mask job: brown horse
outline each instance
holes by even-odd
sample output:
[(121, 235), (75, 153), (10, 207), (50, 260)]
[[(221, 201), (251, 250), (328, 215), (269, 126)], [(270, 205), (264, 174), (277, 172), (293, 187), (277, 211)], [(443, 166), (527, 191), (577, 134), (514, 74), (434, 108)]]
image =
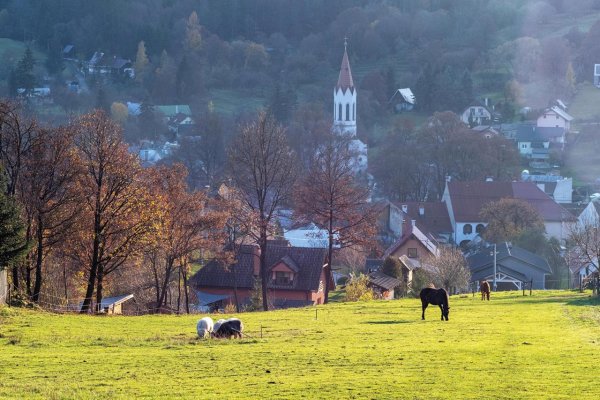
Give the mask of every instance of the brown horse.
[(481, 299), (482, 301), (486, 299), (486, 297), (489, 302), (490, 298), (490, 287), (489, 283), (485, 280), (484, 280), (480, 282), (480, 286), (481, 294), (482, 298)]

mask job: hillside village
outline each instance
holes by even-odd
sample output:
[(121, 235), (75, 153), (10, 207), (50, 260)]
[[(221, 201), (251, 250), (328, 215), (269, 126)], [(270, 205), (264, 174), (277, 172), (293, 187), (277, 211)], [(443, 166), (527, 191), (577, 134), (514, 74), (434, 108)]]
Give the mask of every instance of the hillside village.
[[(0, 271), (0, 297), (4, 302), (19, 298), (59, 310), (91, 310), (93, 303), (99, 312), (181, 312), (252, 308), (283, 308), (328, 303), (330, 293), (363, 275), (375, 296), (385, 298), (414, 295), (419, 287), (429, 283), (443, 284), (452, 294), (479, 289), (480, 282), (489, 280), (496, 290), (537, 289), (584, 287), (598, 280), (598, 258), (588, 234), (597, 224), (594, 213), (599, 183), (583, 175), (576, 156), (595, 133), (593, 118), (580, 117), (581, 97), (598, 86), (598, 60), (574, 57), (596, 33), (595, 25), (585, 31), (572, 30), (558, 41), (563, 57), (547, 45), (552, 42), (537, 32), (489, 47), (485, 61), (463, 52), (470, 65), (450, 51), (448, 58), (434, 59), (398, 43), (407, 59), (391, 58), (348, 27), (357, 23), (350, 14), (366, 16), (368, 5), (335, 16), (334, 27), (319, 34), (328, 44), (308, 40), (299, 51), (274, 34), (267, 38), (223, 40), (202, 23), (204, 16), (186, 6), (177, 11), (182, 50), (152, 48), (153, 42), (128, 38), (129, 48), (101, 40), (93, 46), (75, 36), (56, 38), (47, 50), (8, 37), (1, 42), (21, 50), (6, 52), (13, 64), (4, 70), (2, 123), (15, 138), (1, 143), (7, 196), (23, 206), (28, 233), (38, 229), (40, 240), (27, 235), (26, 242), (39, 244), (28, 256), (31, 262)], [(73, 183), (87, 167), (75, 168), (92, 150), (83, 148), (80, 135), (91, 134), (89, 125), (106, 124), (116, 131), (121, 166), (143, 183), (130, 189), (151, 204), (145, 211), (140, 204), (120, 216), (133, 225), (110, 229), (132, 229), (132, 237), (105, 239), (101, 224), (79, 226), (63, 215), (93, 212), (69, 204), (54, 216), (51, 197), (41, 206), (32, 195), (39, 188), (21, 183), (21, 179), (39, 179), (32, 167), (47, 157), (63, 157)], [(275, 164), (257, 172), (249, 153), (259, 132), (281, 135)], [(379, 4), (367, 17), (397, 20), (411, 14), (434, 20), (439, 15), (416, 4), (400, 8)], [(321, 63), (309, 57), (323, 74), (300, 75), (296, 51), (327, 55)], [(169, 213), (173, 220), (189, 218), (205, 230), (187, 231), (153, 227)], [(443, 275), (449, 253), (463, 256), (461, 280), (449, 281)], [(43, 154), (44, 140), (35, 141), (44, 126), (50, 131), (48, 142), (79, 155)], [(194, 237), (184, 250), (172, 243), (171, 253), (158, 238), (176, 234)], [(119, 255), (104, 259), (83, 238), (93, 233), (97, 246), (114, 246)], [(51, 221), (60, 217), (66, 231), (46, 232), (32, 210)], [(55, 238), (77, 229), (76, 244), (64, 249)], [(269, 174), (277, 186), (257, 188), (247, 184)], [(561, 17), (561, 12), (529, 7), (528, 12)], [(61, 181), (56, 193), (75, 191), (75, 184)], [(540, 58), (533, 63), (520, 53), (530, 47)], [(188, 210), (169, 207), (190, 195)], [(418, 44), (420, 36), (411, 30), (404, 39)], [(82, 266), (85, 253), (94, 260), (89, 270)], [(548, 21), (541, 17), (532, 24), (542, 31)], [(68, 257), (62, 278), (55, 267)], [(25, 136), (31, 143), (32, 150), (17, 145)], [(92, 190), (86, 199), (73, 195), (72, 202), (90, 202)], [(31, 164), (22, 167), (13, 161), (21, 156)], [(136, 263), (144, 265), (143, 273), (131, 272)], [(419, 68), (407, 74), (403, 62)], [(389, 32), (377, 26), (379, 36), (388, 38)], [(235, 100), (221, 97), (233, 89)], [(189, 215), (203, 214), (210, 223)], [(337, 170), (337, 180), (324, 179)], [(5, 13), (18, 12), (8, 5)]]

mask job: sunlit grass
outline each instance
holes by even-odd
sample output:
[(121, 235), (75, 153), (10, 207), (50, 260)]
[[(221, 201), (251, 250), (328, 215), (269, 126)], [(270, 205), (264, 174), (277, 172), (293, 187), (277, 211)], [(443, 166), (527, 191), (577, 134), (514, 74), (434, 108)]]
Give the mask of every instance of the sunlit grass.
[(532, 298), (513, 292), (493, 296), (491, 302), (482, 302), (476, 297), (451, 297), (450, 322), (441, 322), (439, 309), (428, 308), (425, 321), (420, 320), (420, 302), (415, 299), (358, 303), (337, 303), (311, 308), (242, 314), (248, 336), (242, 340), (196, 340), (195, 327), (198, 316), (100, 317), (52, 314), (26, 310), (0, 309), (0, 398), (244, 398), (253, 399), (282, 398), (350, 398), (467, 399), (498, 398), (502, 399), (597, 398), (599, 388), (589, 374), (598, 361), (600, 337), (598, 303), (591, 300), (588, 293), (560, 292), (535, 292)]

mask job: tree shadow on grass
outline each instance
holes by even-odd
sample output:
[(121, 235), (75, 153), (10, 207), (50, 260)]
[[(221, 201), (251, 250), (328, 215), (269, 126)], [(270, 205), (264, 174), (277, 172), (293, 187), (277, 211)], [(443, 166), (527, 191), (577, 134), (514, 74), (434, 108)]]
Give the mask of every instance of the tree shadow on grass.
[(388, 320), (386, 321), (371, 321), (363, 322), (363, 324), (368, 324), (385, 325), (402, 324), (407, 323), (411, 323), (415, 321), (401, 320)]
[(596, 296), (594, 297), (590, 295), (589, 297), (574, 299), (566, 302), (567, 305), (580, 306), (596, 306), (600, 305), (600, 297)]

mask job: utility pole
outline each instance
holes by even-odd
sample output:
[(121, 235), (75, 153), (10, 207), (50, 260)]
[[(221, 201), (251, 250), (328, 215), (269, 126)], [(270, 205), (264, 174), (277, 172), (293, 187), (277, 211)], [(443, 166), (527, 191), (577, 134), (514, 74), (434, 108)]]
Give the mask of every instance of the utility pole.
[(497, 257), (496, 244), (494, 243), (493, 257), (494, 257), (493, 267), (494, 271), (493, 284), (493, 291), (496, 292), (497, 290)]

